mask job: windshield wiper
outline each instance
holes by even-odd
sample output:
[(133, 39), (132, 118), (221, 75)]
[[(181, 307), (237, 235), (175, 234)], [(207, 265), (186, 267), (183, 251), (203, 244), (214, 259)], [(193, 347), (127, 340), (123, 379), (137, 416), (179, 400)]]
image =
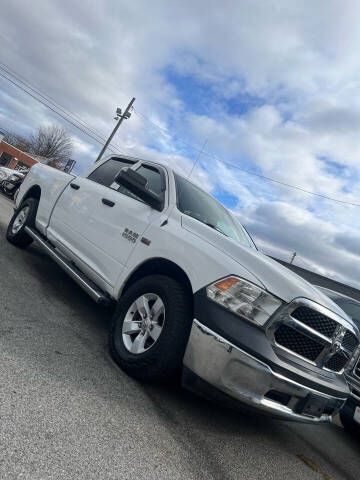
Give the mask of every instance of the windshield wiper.
[(210, 223), (206, 222), (204, 222), (206, 225), (217, 231), (227, 237), (229, 237), (229, 235), (228, 235), (222, 230), (218, 227)]

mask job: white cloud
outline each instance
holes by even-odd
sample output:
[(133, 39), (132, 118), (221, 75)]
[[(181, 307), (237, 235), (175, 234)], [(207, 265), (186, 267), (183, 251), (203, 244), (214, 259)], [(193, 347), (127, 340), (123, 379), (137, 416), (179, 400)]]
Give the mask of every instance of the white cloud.
[(353, 232), (353, 236), (342, 234), (342, 229), (328, 221), (319, 220), (315, 215), (301, 208), (292, 206), (281, 202), (262, 203), (240, 214), (240, 218), (247, 223), (248, 227), (255, 237), (260, 239), (261, 246), (267, 254), (277, 252), (281, 259), (289, 260), (292, 251), (297, 251), (296, 263), (308, 268), (310, 267), (321, 274), (357, 285), (359, 281), (357, 271), (354, 267), (360, 260), (360, 250), (355, 246), (360, 244), (360, 233)]
[[(129, 2), (119, 1), (75, 2), (68, 0), (49, 2), (42, 0), (12, 2), (5, 0), (2, 5), (0, 21), (0, 37), (3, 62), (8, 65), (107, 136), (113, 127), (113, 114), (116, 106), (124, 107), (132, 96), (136, 96), (136, 108), (160, 126), (186, 138), (189, 143), (199, 146), (208, 138), (207, 150), (239, 167), (339, 199), (360, 203), (360, 136), (360, 101), (358, 76), (360, 61), (356, 48), (360, 39), (358, 24), (360, 4), (354, 1), (321, 0), (314, 2), (280, 0), (273, 2), (199, 0), (195, 2), (168, 2), (164, 0)], [(270, 183), (220, 163), (216, 158), (202, 155), (192, 178), (214, 194), (225, 190), (238, 198), (237, 210), (253, 230), (262, 245), (285, 258), (294, 248), (299, 253), (296, 261), (358, 286), (360, 208), (333, 203)], [(133, 114), (119, 131), (115, 142), (128, 153), (167, 162), (186, 175), (199, 153)], [(0, 77), (0, 126), (27, 134), (39, 124), (57, 117)], [(81, 169), (91, 163), (101, 146), (74, 129), (75, 156)], [(177, 81), (169, 75), (169, 71), (176, 73)]]

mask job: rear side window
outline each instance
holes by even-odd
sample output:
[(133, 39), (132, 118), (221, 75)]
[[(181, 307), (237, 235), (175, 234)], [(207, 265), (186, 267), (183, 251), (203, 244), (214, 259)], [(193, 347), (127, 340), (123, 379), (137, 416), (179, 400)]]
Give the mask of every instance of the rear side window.
[(131, 167), (135, 162), (130, 160), (124, 159), (111, 158), (100, 166), (88, 176), (88, 179), (105, 186), (110, 187), (114, 181), (115, 178), (120, 169), (124, 167)]

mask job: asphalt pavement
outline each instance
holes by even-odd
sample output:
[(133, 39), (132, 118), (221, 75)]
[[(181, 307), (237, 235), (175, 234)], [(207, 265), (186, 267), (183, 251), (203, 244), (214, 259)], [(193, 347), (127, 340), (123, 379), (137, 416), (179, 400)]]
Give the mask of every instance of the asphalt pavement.
[(27, 250), (19, 250), (5, 241), (5, 229), (12, 212), (12, 203), (0, 196), (0, 479), (85, 479), (158, 480), (217, 479), (358, 480), (360, 476), (359, 439), (348, 435), (337, 425), (315, 426), (276, 421), (265, 417), (236, 413), (197, 397), (176, 386), (152, 386), (139, 383), (130, 378), (115, 365), (108, 354), (107, 335), (111, 310), (97, 307), (78, 286), (63, 273), (60, 268), (33, 245)]

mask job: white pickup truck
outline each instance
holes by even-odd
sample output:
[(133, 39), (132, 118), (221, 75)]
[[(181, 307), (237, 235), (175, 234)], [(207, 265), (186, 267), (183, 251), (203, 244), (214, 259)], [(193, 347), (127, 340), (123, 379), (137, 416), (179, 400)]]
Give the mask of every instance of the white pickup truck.
[(117, 302), (110, 333), (110, 350), (114, 360), (129, 374), (142, 380), (165, 381), (181, 372), (183, 385), (191, 390), (235, 406), (241, 405), (280, 418), (308, 422), (328, 422), (350, 395), (345, 373), (352, 368), (359, 350), (359, 330), (348, 316), (325, 295), (286, 268), (259, 252), (248, 234), (231, 213), (211, 196), (166, 166), (133, 158), (112, 156), (96, 164), (84, 174), (76, 177), (41, 164), (33, 166), (21, 187), (15, 203), (15, 212), (7, 231), (7, 239), (16, 246), (26, 248), (33, 240), (48, 254), (98, 303)]

